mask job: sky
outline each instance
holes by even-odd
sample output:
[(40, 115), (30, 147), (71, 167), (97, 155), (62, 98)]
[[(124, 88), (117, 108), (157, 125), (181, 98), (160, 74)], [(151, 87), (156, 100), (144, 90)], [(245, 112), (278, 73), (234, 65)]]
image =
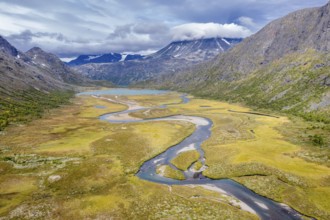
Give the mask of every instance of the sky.
[(161, 48), (173, 41), (213, 37), (244, 38), (256, 32), (271, 21), (299, 9), (311, 7), (318, 7), (326, 4), (329, 0), (188, 0), (53, 0), (0, 0), (0, 34), (21, 51), (26, 51), (35, 46), (41, 47), (45, 51), (53, 53), (63, 58), (74, 57), (81, 54), (102, 54), (112, 52), (124, 52), (148, 54)]

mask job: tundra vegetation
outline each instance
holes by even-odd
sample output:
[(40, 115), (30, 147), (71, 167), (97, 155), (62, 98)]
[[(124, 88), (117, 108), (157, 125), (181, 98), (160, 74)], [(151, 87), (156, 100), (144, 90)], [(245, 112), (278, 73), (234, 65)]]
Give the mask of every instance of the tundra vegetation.
[[(43, 117), (26, 124), (18, 124), (10, 126), (1, 133), (0, 148), (0, 216), (4, 219), (24, 219), (38, 218), (61, 219), (103, 218), (134, 219), (257, 219), (257, 217), (232, 205), (219, 193), (196, 187), (162, 185), (141, 180), (134, 175), (143, 162), (155, 156), (181, 141), (195, 130), (191, 123), (176, 121), (167, 121), (121, 124), (113, 124), (98, 120), (98, 115), (125, 110), (126, 106), (87, 96), (79, 96), (72, 99), (71, 104), (63, 106), (45, 113)], [(132, 100), (143, 106), (157, 106), (168, 103), (167, 108), (156, 108), (133, 113), (134, 117), (149, 118), (180, 114), (201, 116), (213, 120), (212, 135), (202, 146), (205, 153), (207, 169), (202, 174), (212, 178), (231, 178), (264, 196), (289, 205), (304, 214), (321, 219), (329, 219), (330, 213), (329, 199), (330, 193), (329, 139), (320, 137), (329, 137), (329, 130), (324, 128), (323, 122), (307, 122), (299, 118), (273, 117), (251, 114), (249, 108), (218, 101), (192, 98), (188, 104), (182, 104), (179, 93), (168, 93), (160, 95), (130, 96), (120, 98)], [(196, 163), (197, 151), (187, 151), (180, 154), (171, 162), (181, 169), (187, 169), (191, 164), (199, 168), (201, 164)], [(158, 172), (170, 177), (183, 178), (170, 167), (158, 167)]]
[(11, 93), (5, 91), (0, 89), (0, 131), (10, 124), (26, 122), (30, 121), (37, 118), (40, 118), (44, 112), (49, 110), (49, 109), (57, 107), (64, 104), (67, 104), (69, 100), (75, 94), (71, 91), (54, 91), (47, 93), (42, 92), (35, 89), (31, 89), (26, 91), (18, 91)]

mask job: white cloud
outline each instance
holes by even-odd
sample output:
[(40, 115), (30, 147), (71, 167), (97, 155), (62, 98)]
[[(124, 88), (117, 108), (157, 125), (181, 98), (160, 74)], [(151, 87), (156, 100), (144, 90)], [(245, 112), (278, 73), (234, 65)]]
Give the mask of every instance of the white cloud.
[(134, 51), (126, 51), (122, 53), (127, 54), (136, 54), (145, 55), (149, 55), (154, 53), (158, 51), (157, 50), (149, 49), (148, 50)]
[(72, 57), (65, 57), (59, 58), (64, 62), (69, 62), (76, 59), (78, 57), (76, 56)]
[(256, 27), (257, 25), (253, 20), (252, 18), (244, 16), (240, 17), (239, 16), (238, 20), (241, 25), (249, 27)]
[(173, 40), (187, 40), (205, 38), (218, 37), (239, 38), (243, 38), (248, 36), (253, 33), (247, 28), (233, 23), (228, 24), (208, 23), (189, 23), (177, 26), (176, 26), (171, 29), (171, 33)]

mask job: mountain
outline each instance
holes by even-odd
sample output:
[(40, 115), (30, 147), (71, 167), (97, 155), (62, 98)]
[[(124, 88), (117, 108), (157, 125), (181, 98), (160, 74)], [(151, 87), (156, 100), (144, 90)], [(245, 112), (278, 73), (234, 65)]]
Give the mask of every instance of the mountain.
[(14, 47), (6, 40), (2, 37), (0, 35), (0, 51), (4, 54), (6, 54), (13, 57), (18, 57), (19, 55), (19, 51)]
[(19, 123), (28, 121), (34, 118), (41, 117), (42, 113), (47, 109), (53, 108), (60, 105), (68, 102), (73, 95), (72, 90), (76, 89), (76, 85), (91, 85), (90, 80), (84, 78), (62, 63), (55, 55), (47, 53), (38, 48), (34, 48), (25, 53), (18, 50), (14, 47), (6, 40), (0, 36), (0, 131), (5, 128), (8, 124)]
[(110, 54), (96, 55), (81, 55), (79, 56), (75, 59), (67, 63), (70, 66), (75, 66), (82, 65), (90, 63), (114, 63), (122, 61), (134, 60), (138, 60), (143, 58), (143, 56), (138, 54), (126, 54), (112, 53), (108, 53)]
[(157, 52), (140, 59), (114, 63), (98, 64), (93, 63), (74, 67), (77, 70), (88, 77), (93, 79), (104, 80), (108, 80), (119, 85), (126, 85), (154, 78), (164, 74), (169, 74), (175, 72), (181, 71), (189, 67), (211, 59), (229, 49), (241, 41), (241, 39), (215, 38), (211, 38), (209, 39), (203, 39), (184, 41), (179, 41), (173, 42)]
[(249, 37), (226, 53), (219, 55), (215, 60), (186, 71), (159, 78), (156, 82), (159, 88), (173, 89), (191, 92), (197, 95), (238, 102), (242, 102), (254, 106), (264, 108), (270, 108), (316, 118), (329, 121), (330, 91), (330, 3), (322, 7), (300, 10), (272, 22), (257, 33)]
[(171, 58), (179, 58), (194, 62), (199, 62), (212, 59), (220, 53), (222, 53), (226, 51), (236, 44), (242, 41), (242, 39), (218, 38), (209, 38), (207, 39), (189, 40), (172, 42), (172, 43), (165, 47), (149, 57), (155, 58), (159, 58), (166, 59), (166, 57)]
[(51, 73), (40, 68), (39, 65), (33, 63), (29, 56), (19, 51), (14, 47), (7, 42), (4, 38), (0, 36), (0, 73), (1, 71), (0, 80), (0, 92), (8, 93), (19, 90), (23, 90), (32, 88), (36, 89), (45, 90), (60, 89), (65, 87), (65, 83), (53, 77)]
[(67, 83), (72, 84), (84, 84), (86, 81), (86, 79), (69, 67), (62, 62), (56, 55), (49, 53), (48, 53), (37, 47), (35, 47), (24, 53), (30, 58), (30, 62), (34, 65), (38, 66), (39, 69), (46, 73), (47, 73), (58, 81)]

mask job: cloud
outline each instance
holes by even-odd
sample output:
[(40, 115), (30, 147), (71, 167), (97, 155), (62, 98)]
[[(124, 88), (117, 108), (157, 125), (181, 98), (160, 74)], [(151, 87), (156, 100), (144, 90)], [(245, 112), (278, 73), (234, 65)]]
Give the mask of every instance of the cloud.
[(252, 18), (244, 16), (242, 16), (238, 18), (238, 22), (242, 25), (248, 27), (250, 27), (255, 28), (257, 25)]
[(206, 23), (189, 23), (173, 27), (171, 31), (172, 39), (175, 40), (188, 40), (204, 38), (220, 37), (235, 38), (243, 38), (248, 36), (252, 34), (252, 33), (248, 28), (233, 23), (229, 24)]
[(48, 52), (54, 53), (62, 57), (73, 57), (82, 54), (102, 54), (112, 52), (122, 52), (129, 51), (132, 53), (141, 53), (146, 54), (157, 50), (165, 45), (170, 41), (169, 28), (168, 26), (162, 23), (144, 23), (130, 24), (118, 26), (106, 36), (102, 38), (97, 37), (95, 38), (84, 38), (65, 35), (61, 33), (49, 32), (34, 32), (30, 30), (26, 30), (19, 33), (6, 36), (7, 40), (21, 50), (26, 51), (36, 46), (41, 48)]
[(49, 52), (62, 56), (78, 55), (82, 53), (100, 53), (130, 51), (141, 51), (156, 50), (161, 48), (173, 39), (189, 39), (201, 37), (212, 37), (216, 36), (231, 37), (243, 37), (257, 31), (268, 22), (295, 10), (308, 7), (320, 6), (326, 4), (329, 0), (269, 0), (265, 1), (249, 0), (208, 0), (207, 2), (198, 0), (113, 0), (59, 0), (53, 1), (31, 0), (26, 1), (18, 0), (0, 0), (0, 35), (5, 37), (19, 49), (23, 51), (27, 50), (34, 46), (38, 46)]
[(142, 35), (150, 35), (148, 36), (167, 34), (169, 30), (169, 28), (166, 24), (159, 22), (161, 23), (151, 22), (141, 22), (137, 23), (133, 23), (119, 26), (116, 26), (115, 30), (109, 35), (109, 38), (126, 38), (130, 36), (131, 34)]
[(69, 41), (64, 35), (60, 33), (56, 33), (40, 32), (33, 33), (29, 30), (26, 30), (18, 34), (14, 34), (9, 36), (9, 37), (11, 40), (24, 43), (25, 42), (29, 42), (34, 40), (37, 39), (47, 38), (56, 40), (57, 41), (69, 42)]
[[(61, 33), (57, 33), (39, 32), (34, 33), (30, 30), (26, 30), (18, 34), (14, 34), (7, 36), (7, 40), (21, 49), (25, 51), (29, 49), (34, 46), (36, 46), (44, 48), (53, 48), (59, 45), (60, 44), (68, 44), (75, 43), (71, 40), (70, 40)], [(81, 43), (87, 43), (83, 41), (82, 41)]]

